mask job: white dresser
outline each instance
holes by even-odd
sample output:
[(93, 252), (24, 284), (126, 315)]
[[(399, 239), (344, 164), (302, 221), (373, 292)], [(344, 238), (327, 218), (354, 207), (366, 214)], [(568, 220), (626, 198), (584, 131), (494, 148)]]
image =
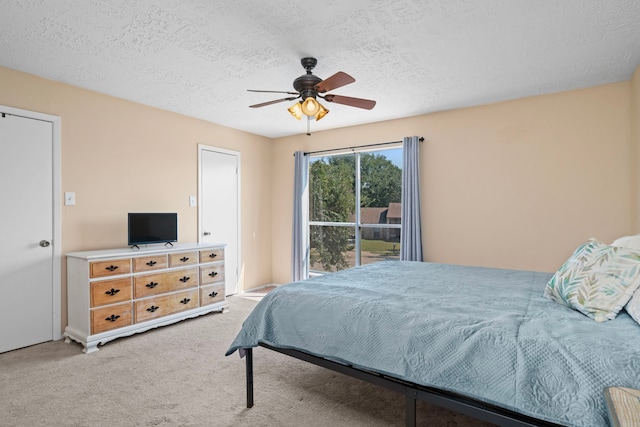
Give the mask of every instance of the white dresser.
[(222, 312), (227, 305), (225, 298), (224, 244), (177, 244), (172, 247), (159, 247), (136, 249), (128, 248), (67, 253), (67, 287), (68, 325), (64, 331), (65, 342), (76, 341), (84, 345), (84, 353), (90, 353), (98, 350), (97, 346), (117, 338), (130, 335), (215, 311)]

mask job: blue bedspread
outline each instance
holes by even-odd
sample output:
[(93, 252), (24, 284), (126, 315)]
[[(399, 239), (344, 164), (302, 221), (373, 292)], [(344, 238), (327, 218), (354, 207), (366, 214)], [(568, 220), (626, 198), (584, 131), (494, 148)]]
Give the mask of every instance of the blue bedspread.
[(607, 385), (640, 388), (640, 327), (623, 311), (615, 320), (598, 323), (577, 312), (542, 297), (544, 288), (551, 275), (544, 273), (414, 262), (382, 262), (289, 284), (268, 293), (249, 316), (228, 351), (228, 355), (241, 348), (255, 347), (262, 342), (278, 347), (291, 348), (413, 382), (455, 392), (541, 419), (571, 426), (608, 426), (603, 390)]

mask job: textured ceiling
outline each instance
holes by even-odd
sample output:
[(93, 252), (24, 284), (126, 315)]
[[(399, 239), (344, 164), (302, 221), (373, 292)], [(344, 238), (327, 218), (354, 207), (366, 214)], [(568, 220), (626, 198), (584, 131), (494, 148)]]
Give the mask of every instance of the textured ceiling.
[(10, 68), (269, 137), (305, 133), (307, 123), (293, 119), (286, 110), (293, 100), (252, 110), (247, 106), (287, 96), (282, 94), (252, 93), (246, 89), (291, 91), (293, 80), (304, 73), (299, 58), (313, 55), (319, 62), (313, 73), (324, 79), (341, 70), (353, 76), (357, 81), (330, 93), (377, 100), (377, 106), (371, 111), (330, 103), (323, 103), (331, 112), (319, 122), (311, 122), (311, 132), (626, 80), (640, 63), (640, 0), (325, 0), (321, 2), (294, 0), (244, 1), (168, 0), (3, 0), (0, 9), (0, 65)]

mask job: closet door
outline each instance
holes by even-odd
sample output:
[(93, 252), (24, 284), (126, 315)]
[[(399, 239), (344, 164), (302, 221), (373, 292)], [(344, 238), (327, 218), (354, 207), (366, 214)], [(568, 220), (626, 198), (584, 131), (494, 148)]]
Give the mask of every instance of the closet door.
[(240, 154), (236, 152), (204, 146), (199, 146), (200, 227), (200, 233), (199, 241), (205, 243), (225, 243), (225, 295), (231, 295), (238, 292), (238, 268), (240, 264), (240, 185), (239, 180)]
[(7, 114), (1, 114), (0, 119), (0, 195), (3, 204), (0, 213), (0, 319), (0, 353), (53, 339), (53, 169), (53, 123)]

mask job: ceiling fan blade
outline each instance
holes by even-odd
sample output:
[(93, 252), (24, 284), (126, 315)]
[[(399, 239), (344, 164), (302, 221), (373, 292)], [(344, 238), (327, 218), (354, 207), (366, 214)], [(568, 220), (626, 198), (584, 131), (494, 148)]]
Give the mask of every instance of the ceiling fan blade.
[(298, 92), (280, 91), (261, 90), (260, 90), (246, 90), (251, 92), (270, 93), (282, 93), (294, 95), (299, 95), (299, 93)]
[(266, 102), (252, 105), (248, 106), (251, 108), (256, 108), (265, 106), (273, 104), (297, 99), (300, 96), (294, 96), (296, 97), (291, 97), (283, 98)]
[(320, 93), (324, 93), (346, 85), (355, 82), (355, 79), (349, 75), (345, 73), (340, 71), (326, 79), (322, 81), (316, 85), (316, 90)]
[(372, 100), (337, 95), (329, 94), (323, 97), (326, 101), (365, 109), (370, 110), (376, 105), (376, 101)]

